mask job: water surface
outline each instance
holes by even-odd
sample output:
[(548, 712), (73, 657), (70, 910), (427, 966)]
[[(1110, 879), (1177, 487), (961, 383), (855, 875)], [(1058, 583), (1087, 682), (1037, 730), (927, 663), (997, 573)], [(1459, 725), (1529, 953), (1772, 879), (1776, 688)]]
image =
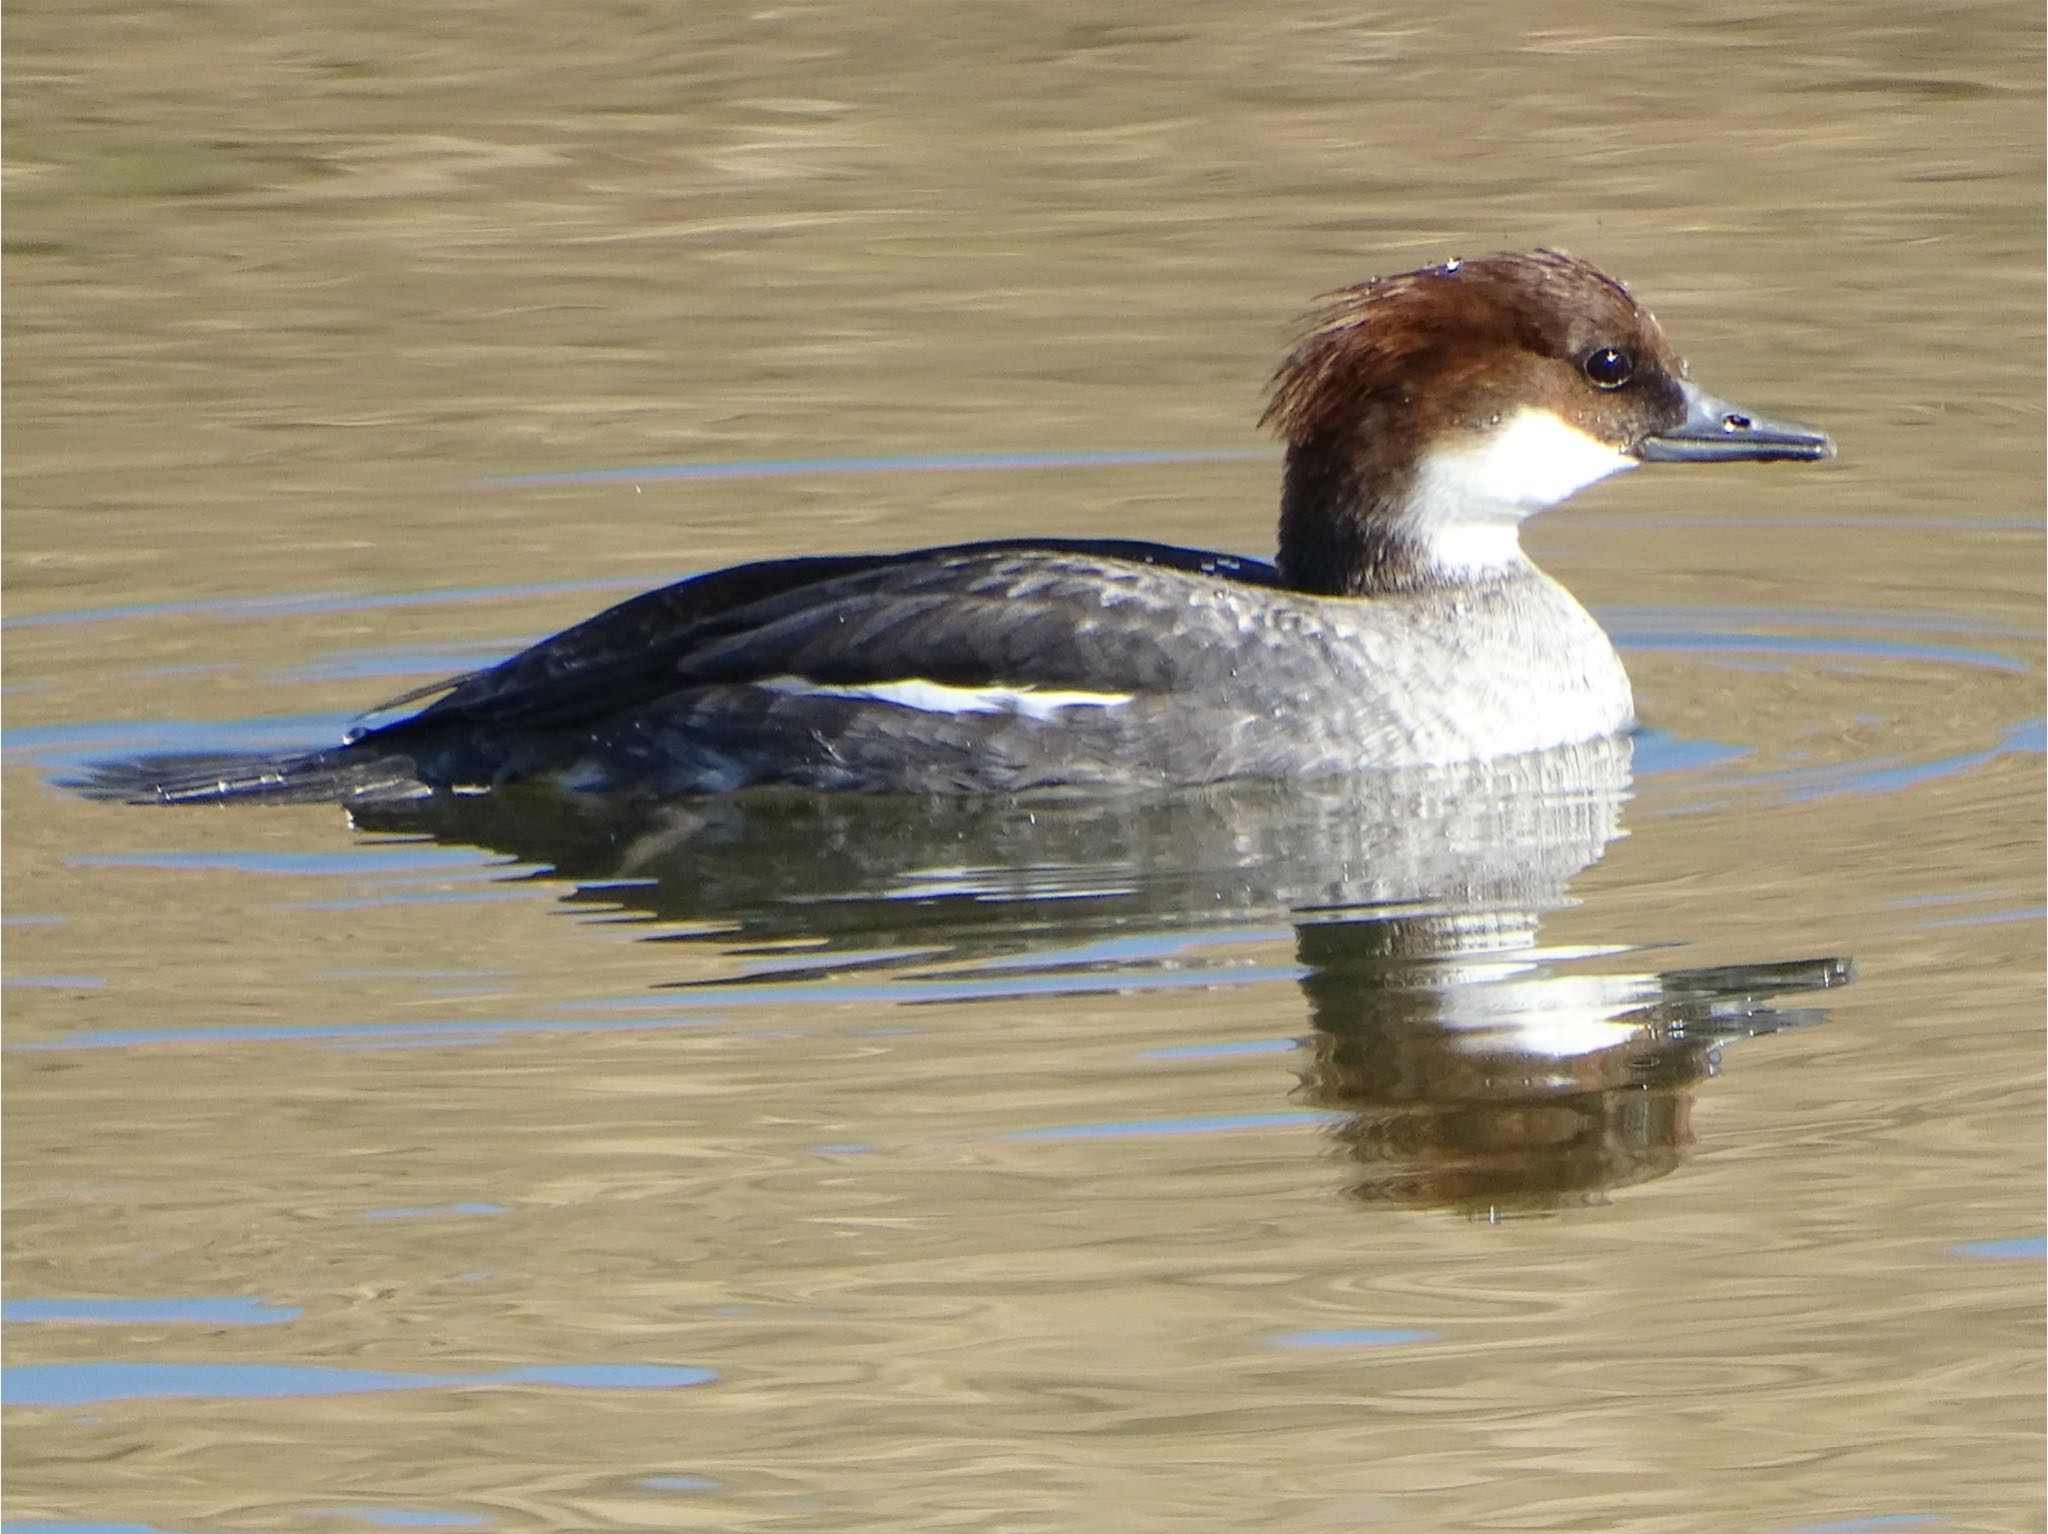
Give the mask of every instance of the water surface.
[[(506, 8), (137, 6), (9, 11), (6, 614), (7, 1528), (245, 1531), (443, 1528), (2021, 1530), (2041, 1527), (2041, 18), (2022, 5), (1503, 10), (1145, 5), (1090, 19), (1063, 7)], [(1621, 639), (1650, 731), (1629, 754), (1547, 783), (1439, 786), (1396, 800), (1247, 792), (943, 812), (778, 801), (619, 825), (570, 811), (352, 826), (335, 810), (157, 814), (68, 798), (47, 776), (119, 751), (324, 740), (375, 699), (482, 661), (655, 581), (733, 560), (1045, 531), (1268, 549), (1277, 460), (1251, 424), (1290, 317), (1318, 290), (1445, 255), (1562, 244), (1629, 278), (1717, 392), (1834, 431), (1833, 465), (1629, 474), (1539, 522), (1529, 542)]]

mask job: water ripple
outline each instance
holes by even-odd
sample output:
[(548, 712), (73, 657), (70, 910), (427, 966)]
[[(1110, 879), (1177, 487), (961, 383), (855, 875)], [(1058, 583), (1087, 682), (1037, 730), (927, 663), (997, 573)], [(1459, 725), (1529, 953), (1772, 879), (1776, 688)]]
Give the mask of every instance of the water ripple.
[(535, 1365), (490, 1372), (442, 1375), (309, 1366), (108, 1361), (17, 1365), (0, 1370), (0, 1388), (8, 1407), (66, 1407), (120, 1400), (167, 1399), (272, 1399), (334, 1396), (376, 1392), (533, 1385), (581, 1389), (670, 1389), (709, 1383), (718, 1377), (715, 1370), (699, 1367), (637, 1364)]
[(258, 1299), (226, 1297), (138, 1299), (50, 1299), (16, 1298), (0, 1303), (0, 1321), (10, 1324), (33, 1323), (140, 1325), (156, 1324), (251, 1325), (263, 1326), (287, 1323), (304, 1314), (301, 1308)]

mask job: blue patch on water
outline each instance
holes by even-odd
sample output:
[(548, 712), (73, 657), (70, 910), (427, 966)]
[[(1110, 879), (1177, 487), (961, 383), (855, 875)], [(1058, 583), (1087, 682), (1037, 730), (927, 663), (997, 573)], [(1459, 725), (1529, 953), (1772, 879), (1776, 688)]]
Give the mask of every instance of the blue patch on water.
[(67, 610), (0, 620), (0, 630), (165, 617), (204, 616), (231, 619), (264, 620), (281, 615), (314, 615), (422, 606), (438, 606), (516, 597), (641, 588), (643, 581), (627, 577), (389, 594), (346, 591), (288, 593), (271, 596), (213, 599)]
[(508, 1206), (485, 1202), (464, 1202), (442, 1206), (412, 1206), (383, 1208), (365, 1211), (357, 1216), (361, 1219), (407, 1219), (449, 1216), (471, 1216), (494, 1215), (508, 1212)]
[(441, 1375), (305, 1366), (140, 1362), (84, 1362), (19, 1365), (0, 1368), (0, 1397), (8, 1407), (67, 1407), (119, 1400), (194, 1399), (269, 1399), (336, 1396), (377, 1392), (534, 1385), (587, 1389), (668, 1389), (699, 1385), (718, 1379), (716, 1371), (699, 1367), (640, 1365), (579, 1365), (527, 1366), (494, 1372)]
[(1972, 1258), (1994, 1260), (2037, 1260), (2048, 1258), (2048, 1237), (2036, 1236), (1959, 1244), (1948, 1249), (1951, 1254)]
[(491, 1035), (477, 1035), (463, 1038), (433, 1037), (334, 1042), (323, 1045), (324, 1052), (347, 1053), (397, 1052), (470, 1048), (484, 1046), (494, 1041)]
[(1827, 630), (1879, 629), (1886, 632), (1955, 633), (2036, 639), (2036, 630), (1976, 614), (1947, 612), (1906, 612), (1872, 609), (1814, 609), (1729, 605), (1686, 606), (1682, 608), (1637, 604), (1603, 604), (1595, 609), (1610, 632), (1633, 632), (1652, 627), (1662, 629), (1676, 623), (1688, 626), (1688, 632), (1719, 631), (1748, 635), (1774, 632), (1790, 626)]
[(1926, 920), (1913, 925), (1919, 930), (2008, 924), (2018, 922), (2039, 922), (2048, 917), (2048, 908), (2032, 907), (2023, 909), (2000, 911)]
[(996, 1137), (1001, 1140), (1068, 1140), (1114, 1138), (1149, 1138), (1321, 1124), (1343, 1117), (1335, 1111), (1299, 1110), (1293, 1111), (1072, 1125), (1007, 1132)]
[(1311, 1330), (1279, 1335), (1269, 1339), (1270, 1345), (1297, 1348), (1344, 1348), (1392, 1346), (1439, 1340), (1443, 1333), (1431, 1330), (1388, 1328), (1337, 1328)]
[(1997, 745), (1986, 750), (1917, 762), (1881, 766), (1828, 774), (1836, 781), (1820, 786), (1796, 790), (1787, 796), (1794, 802), (1841, 793), (1886, 793), (1965, 773), (2007, 755), (2038, 755), (2044, 753), (2043, 720), (2035, 719), (2008, 728)]
[(306, 876), (356, 875), (467, 870), (514, 866), (513, 861), (472, 850), (410, 842), (359, 847), (345, 852), (320, 853), (308, 852), (281, 853), (244, 850), (70, 855), (66, 864), (81, 867), (133, 867), (170, 870), (198, 870)]
[(822, 1143), (809, 1146), (805, 1149), (813, 1154), (842, 1155), (867, 1153), (874, 1149), (873, 1145), (857, 1142), (846, 1142), (842, 1143)]
[(1930, 1514), (1893, 1514), (1861, 1517), (1796, 1526), (1785, 1534), (1880, 1534), (1889, 1530), (1938, 1525), (1948, 1522), (1944, 1517)]
[(1752, 754), (1748, 749), (1713, 741), (1684, 739), (1662, 730), (1643, 727), (1633, 735), (1632, 772), (1639, 778), (1667, 772), (1695, 771), (1748, 757)]
[[(480, 638), (432, 647), (383, 647), (331, 652), (318, 660), (271, 673), (278, 681), (289, 682), (401, 679), (423, 677), (446, 678), (485, 666), (528, 646), (539, 634), (492, 638)], [(364, 717), (383, 711), (372, 709)]]
[(1781, 786), (1788, 801), (1797, 802), (1849, 793), (1887, 793), (1962, 774), (2009, 755), (2040, 755), (2048, 751), (2048, 732), (2042, 719), (2035, 718), (2007, 727), (1996, 744), (1988, 749), (1919, 761), (1892, 758), (1865, 764), (1852, 763), (1816, 769), (1795, 769), (1752, 775), (1747, 782)]
[(1294, 1039), (1268, 1039), (1219, 1043), (1162, 1047), (1139, 1052), (1137, 1058), (1168, 1060), (1224, 1058), (1292, 1053), (1298, 1046)]
[(636, 1484), (653, 1490), (698, 1492), (719, 1490), (719, 1483), (708, 1478), (691, 1475), (668, 1475), (641, 1478)]
[(1858, 640), (1779, 634), (1717, 634), (1674, 631), (1637, 631), (1615, 635), (1617, 647), (1625, 652), (1663, 651), (1756, 656), (1783, 655), (1861, 660), (1927, 660), (2019, 674), (2032, 670), (2026, 661), (1993, 651), (1938, 644), (1879, 639)]
[(376, 1023), (319, 1025), (87, 1030), (57, 1039), (9, 1045), (14, 1050), (43, 1052), (203, 1043), (307, 1043), (406, 1040), (459, 1044), (500, 1037), (552, 1033), (581, 1034), (717, 1026), (723, 1019), (702, 1016), (658, 1019), (455, 1021), (432, 1023)]
[(101, 759), (140, 752), (189, 751), (204, 752), (303, 748), (309, 743), (338, 741), (349, 717), (336, 714), (305, 714), (222, 721), (157, 720), (93, 721), (8, 728), (0, 738), (0, 746), (9, 756), (26, 756), (45, 766), (77, 768)]
[(664, 464), (488, 477), (475, 483), (487, 487), (530, 487), (666, 480), (723, 480), (812, 475), (934, 471), (942, 472), (1172, 465), (1260, 460), (1273, 456), (1268, 449), (1227, 450), (967, 453), (716, 462), (692, 464)]
[(0, 1303), (0, 1323), (274, 1325), (292, 1321), (303, 1313), (300, 1308), (257, 1299), (222, 1297), (130, 1299), (10, 1299)]
[(100, 987), (105, 984), (103, 977), (80, 975), (12, 975), (0, 978), (0, 985), (29, 988), (70, 988), (87, 989)]
[(478, 1515), (390, 1507), (365, 1506), (361, 1507), (333, 1507), (305, 1509), (303, 1516), (345, 1518), (382, 1528), (470, 1528), (483, 1526), (487, 1520)]

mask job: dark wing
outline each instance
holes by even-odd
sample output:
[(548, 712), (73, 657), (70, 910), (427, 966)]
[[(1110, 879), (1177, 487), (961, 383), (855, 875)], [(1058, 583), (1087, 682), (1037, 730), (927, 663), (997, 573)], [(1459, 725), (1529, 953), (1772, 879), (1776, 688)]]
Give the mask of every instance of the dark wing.
[[(419, 713), (370, 734), (395, 739), (419, 727), (459, 725), (526, 731), (575, 729), (688, 689), (791, 677), (839, 685), (920, 679), (952, 686), (1088, 687), (1138, 691), (1161, 687), (1174, 669), (1185, 670), (1196, 614), (1183, 610), (1187, 586), (1166, 571), (1204, 575), (1216, 586), (1278, 584), (1271, 566), (1241, 558), (1133, 541), (990, 542), (897, 555), (818, 557), (741, 566), (701, 576), (629, 600), (529, 648), (496, 667), (456, 680), (448, 694)], [(1145, 621), (1170, 606), (1172, 623)]]
[(578, 678), (597, 690), (629, 691), (636, 674), (651, 680), (668, 677), (676, 644), (697, 625), (765, 598), (885, 564), (897, 555), (809, 557), (759, 562), (710, 572), (628, 599), (542, 641), (494, 666), (440, 679), (379, 703), (363, 717), (382, 714), (438, 694), (447, 694), (416, 717), (486, 718), (494, 701), (515, 703), (525, 693), (538, 703), (559, 684)]

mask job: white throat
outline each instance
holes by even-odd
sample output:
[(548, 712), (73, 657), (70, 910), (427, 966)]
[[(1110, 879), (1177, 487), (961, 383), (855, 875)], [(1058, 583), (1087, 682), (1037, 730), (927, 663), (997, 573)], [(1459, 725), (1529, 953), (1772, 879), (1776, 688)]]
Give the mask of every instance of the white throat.
[(1543, 409), (1524, 407), (1482, 437), (1425, 453), (1400, 516), (1400, 526), (1445, 573), (1471, 576), (1496, 574), (1528, 566), (1517, 536), (1521, 521), (1611, 474), (1635, 466), (1636, 460)]

